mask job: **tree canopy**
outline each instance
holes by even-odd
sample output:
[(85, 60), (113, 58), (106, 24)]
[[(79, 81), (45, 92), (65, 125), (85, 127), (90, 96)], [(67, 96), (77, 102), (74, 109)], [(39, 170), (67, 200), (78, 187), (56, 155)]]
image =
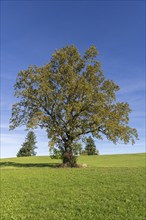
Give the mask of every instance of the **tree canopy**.
[(85, 51), (84, 55), (80, 55), (77, 48), (73, 45), (70, 45), (55, 51), (49, 63), (41, 67), (34, 66), (30, 66), (27, 70), (23, 70), (18, 73), (17, 79), (14, 87), (15, 89), (15, 95), (19, 101), (12, 106), (12, 116), (10, 120), (10, 130), (25, 124), (27, 128), (34, 128), (38, 127), (46, 129), (50, 142), (50, 146), (57, 146), (61, 149), (63, 157), (63, 163), (67, 163), (72, 166), (76, 163), (76, 159), (72, 162), (74, 145), (79, 139), (81, 137), (89, 133), (94, 137), (98, 139), (102, 139), (104, 135), (113, 143), (117, 143), (119, 140), (124, 142), (125, 144), (131, 141), (133, 145), (138, 136), (136, 129), (132, 128), (128, 125), (129, 121), (129, 114), (131, 110), (127, 102), (116, 102), (116, 93), (119, 89), (119, 86), (115, 84), (113, 80), (106, 79), (101, 68), (101, 64), (97, 59), (98, 52), (95, 46), (92, 46)]

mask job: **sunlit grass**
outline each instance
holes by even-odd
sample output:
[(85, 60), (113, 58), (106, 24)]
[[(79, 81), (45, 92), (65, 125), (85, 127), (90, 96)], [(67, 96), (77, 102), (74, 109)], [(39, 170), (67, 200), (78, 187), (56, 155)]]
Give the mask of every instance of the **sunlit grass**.
[(83, 156), (79, 158), (78, 163), (85, 163), (89, 166), (86, 168), (54, 168), (56, 164), (60, 162), (59, 160), (53, 160), (48, 157), (35, 157), (19, 158), (1, 159), (1, 209), (2, 210), (1, 217), (2, 220), (42, 220), (80, 220), (84, 219), (89, 220), (140, 220), (145, 219), (145, 184), (145, 154), (134, 154), (132, 155), (93, 156)]

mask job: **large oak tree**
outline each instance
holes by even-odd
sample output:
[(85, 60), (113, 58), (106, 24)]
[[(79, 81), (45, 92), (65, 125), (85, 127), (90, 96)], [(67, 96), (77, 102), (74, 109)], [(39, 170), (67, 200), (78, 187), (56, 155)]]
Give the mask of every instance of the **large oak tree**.
[(111, 80), (106, 79), (101, 68), (100, 62), (97, 59), (98, 52), (95, 46), (92, 46), (81, 56), (76, 47), (72, 45), (55, 51), (49, 63), (41, 67), (31, 66), (26, 70), (19, 72), (17, 78), (15, 85), (15, 95), (19, 101), (12, 106), (12, 116), (10, 120), (10, 130), (25, 124), (27, 128), (35, 128), (38, 126), (46, 129), (51, 146), (54, 145), (60, 148), (62, 153), (63, 163), (69, 166), (76, 166), (76, 159), (74, 155), (74, 148), (76, 148), (77, 142), (81, 137), (89, 133), (95, 138), (102, 139), (104, 135), (113, 142), (116, 143), (120, 140), (127, 144), (130, 140), (133, 144), (138, 137), (136, 129), (134, 129), (128, 126), (130, 109), (128, 103), (124, 102), (116, 102), (116, 93), (120, 88)]

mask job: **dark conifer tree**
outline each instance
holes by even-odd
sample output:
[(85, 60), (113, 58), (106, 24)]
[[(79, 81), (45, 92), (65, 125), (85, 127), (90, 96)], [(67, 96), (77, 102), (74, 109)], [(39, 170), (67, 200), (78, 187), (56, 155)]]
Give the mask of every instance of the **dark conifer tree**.
[(36, 154), (35, 149), (37, 148), (36, 145), (37, 141), (36, 143), (36, 137), (33, 131), (29, 131), (26, 137), (25, 141), (22, 145), (22, 146), (18, 152), (17, 155), (17, 157), (30, 156), (35, 156)]
[(94, 141), (90, 135), (87, 139), (86, 137), (86, 144), (85, 149), (88, 155), (95, 155), (96, 153), (96, 146), (94, 142)]

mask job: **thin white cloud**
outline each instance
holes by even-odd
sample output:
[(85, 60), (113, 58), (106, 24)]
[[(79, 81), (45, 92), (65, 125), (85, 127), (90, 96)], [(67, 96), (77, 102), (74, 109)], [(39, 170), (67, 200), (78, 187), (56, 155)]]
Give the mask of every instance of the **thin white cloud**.
[(145, 116), (145, 111), (143, 110), (138, 110), (136, 111), (132, 111), (130, 115), (131, 119), (133, 116), (134, 118), (137, 117), (139, 118), (142, 117), (144, 118)]
[(3, 101), (2, 99), (0, 105), (1, 103), (1, 110), (11, 110), (12, 108), (12, 102), (7, 100), (6, 98), (5, 101), (3, 96)]
[(9, 125), (7, 124), (1, 124), (0, 127), (2, 129), (9, 129)]
[(122, 95), (120, 94), (134, 93), (132, 92), (142, 91), (144, 92), (146, 88), (145, 87), (145, 81), (138, 82), (134, 81), (128, 81), (123, 84), (125, 85), (121, 85), (120, 88), (120, 89), (117, 94)]
[(9, 134), (5, 133), (7, 134), (1, 134), (1, 144), (3, 147), (3, 144), (9, 144), (13, 145), (14, 144), (18, 144), (18, 142), (20, 142), (23, 138), (24, 140), (24, 135), (22, 134)]

